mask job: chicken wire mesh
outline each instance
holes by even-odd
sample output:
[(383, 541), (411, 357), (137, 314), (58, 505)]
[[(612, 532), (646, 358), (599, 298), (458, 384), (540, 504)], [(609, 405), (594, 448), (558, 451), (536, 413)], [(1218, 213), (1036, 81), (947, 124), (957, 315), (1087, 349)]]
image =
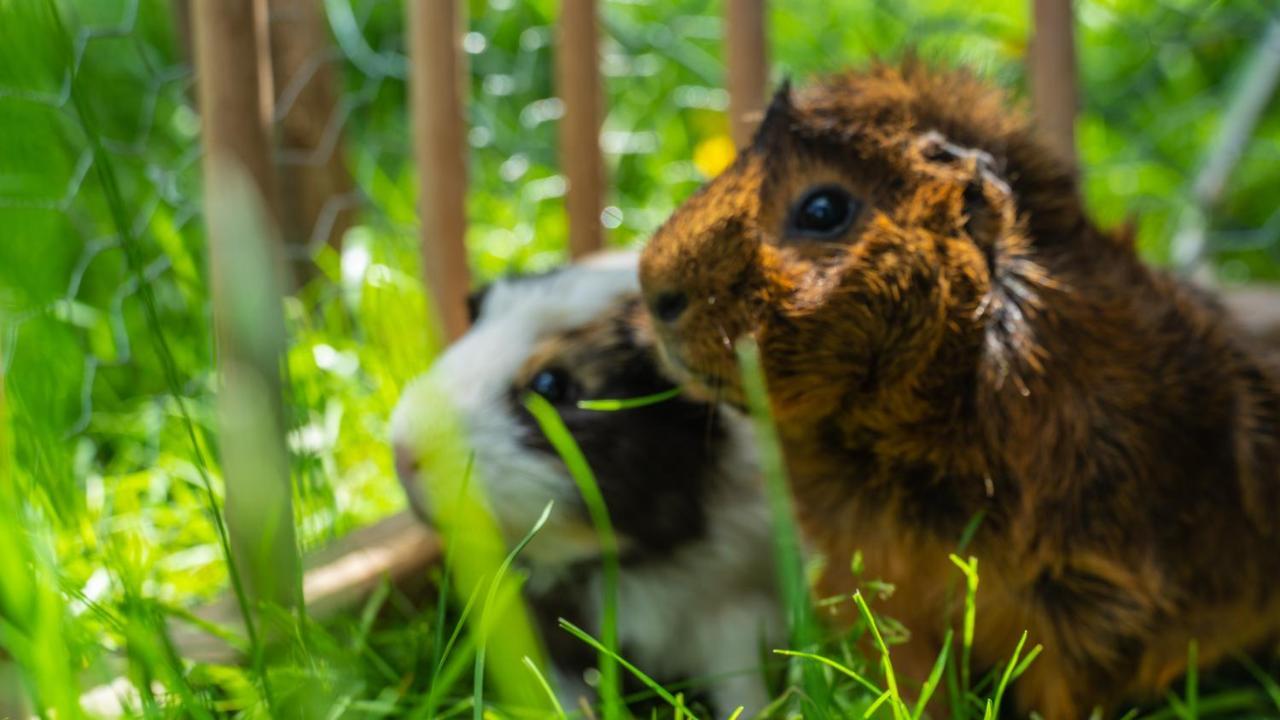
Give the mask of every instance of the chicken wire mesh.
[[(67, 586), (93, 600), (109, 594), (101, 557), (116, 556), (115, 567), (144, 568), (149, 588), (175, 598), (207, 594), (224, 581), (215, 539), (198, 500), (198, 471), (187, 431), (216, 458), (211, 405), (215, 351), (211, 338), (200, 186), (200, 129), (185, 3), (160, 0), (0, 4), (9, 17), (0, 27), (0, 129), (0, 349), (22, 465), (34, 505), (62, 528), (57, 547)], [(416, 185), (407, 108), (404, 4), (387, 0), (326, 0), (315, 5), (269, 1), (277, 66), (262, 104), (277, 143), (274, 160), (284, 197), (310, 186), (313, 196), (293, 201), (310, 225), (284, 227), (297, 255), (314, 258), (317, 274), (286, 301), (291, 344), (287, 362), (298, 516), (308, 546), (400, 506), (382, 430), (400, 384), (430, 357), (417, 262)], [(1138, 217), (1142, 250), (1162, 263), (1224, 111), (1275, 10), (1268, 3), (1090, 0), (1076, 4), (1083, 109), (1077, 125), (1086, 192), (1097, 215), (1110, 225)], [(602, 3), (602, 58), (607, 108), (601, 139), (611, 186), (601, 220), (615, 245), (640, 242), (685, 196), (732, 158), (722, 77), (720, 3), (693, 0), (665, 3), (621, 0)], [(479, 277), (552, 265), (565, 257), (564, 181), (557, 168), (555, 126), (564, 110), (551, 83), (555, 3), (475, 0), (461, 45), (468, 59), (471, 192), (468, 198), (470, 263)], [(1029, 21), (1024, 3), (989, 0), (831, 3), (809, 0), (772, 5), (768, 18), (773, 78), (804, 78), (912, 47), (926, 58), (967, 63), (1021, 94)], [(1209, 223), (1209, 253), (1220, 274), (1235, 281), (1280, 277), (1280, 219), (1271, 190), (1280, 182), (1280, 113), (1271, 102)], [(173, 357), (178, 387), (165, 382), (165, 352)], [(302, 39), (309, 10), (320, 20), (317, 35)], [(192, 414), (189, 426), (174, 396), (184, 397)]]

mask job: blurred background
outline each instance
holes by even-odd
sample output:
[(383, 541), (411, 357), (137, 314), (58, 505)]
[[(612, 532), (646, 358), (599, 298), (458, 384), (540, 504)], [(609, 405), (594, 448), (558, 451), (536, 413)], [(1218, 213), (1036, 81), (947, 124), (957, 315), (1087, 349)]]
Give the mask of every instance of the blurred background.
[[(166, 611), (213, 597), (226, 587), (226, 572), (199, 476), (207, 468), (217, 480), (218, 441), (212, 399), (215, 361), (201, 167), (203, 153), (189, 6), (180, 0), (0, 0), (0, 369), (12, 431), (8, 477), (23, 526), (67, 598), (69, 651), (82, 659), (130, 641), (108, 611), (143, 599)], [(420, 181), (410, 118), (405, 3), (388, 0), (270, 1), (274, 65), (256, 98), (275, 148), (270, 158), (280, 182), (279, 212), (296, 283), (286, 300), (285, 420), (300, 548), (311, 549), (403, 507), (385, 439), (386, 419), (404, 381), (425, 368), (438, 344), (423, 287), (417, 205)], [(1142, 252), (1156, 264), (1182, 263), (1230, 284), (1280, 280), (1280, 102), (1261, 97), (1258, 120), (1234, 140), (1240, 153), (1219, 196), (1207, 205), (1196, 181), (1223, 148), (1218, 133), (1239, 101), (1278, 10), (1270, 0), (1078, 0), (1074, 10), (1079, 98), (1075, 135), (1087, 203), (1102, 225), (1135, 224)], [(607, 0), (598, 4), (603, 188), (598, 229), (610, 247), (640, 244), (684, 198), (733, 159), (722, 3), (705, 0)], [(464, 94), (466, 261), (475, 283), (508, 272), (546, 269), (569, 257), (559, 129), (566, 109), (554, 86), (558, 3), (547, 0), (469, 0), (460, 20)], [(1031, 4), (1023, 0), (790, 0), (769, 4), (765, 18), (769, 85), (789, 76), (795, 82), (912, 48), (926, 59), (967, 65), (1027, 101)], [(1189, 255), (1175, 253), (1173, 239), (1190, 227), (1205, 238)]]

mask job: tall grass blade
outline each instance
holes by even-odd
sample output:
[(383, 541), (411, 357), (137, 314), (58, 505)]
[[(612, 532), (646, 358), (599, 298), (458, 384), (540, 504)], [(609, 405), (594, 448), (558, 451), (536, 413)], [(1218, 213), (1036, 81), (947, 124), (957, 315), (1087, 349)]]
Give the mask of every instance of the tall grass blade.
[(1185, 684), (1185, 701), (1187, 713), (1189, 720), (1196, 720), (1199, 716), (1198, 657), (1198, 645), (1196, 639), (1191, 639), (1188, 644), (1188, 663)]
[[(504, 585), (508, 571), (518, 555), (542, 528), (550, 516), (554, 503), (548, 502), (541, 514), (530, 529), (508, 554), (499, 568), (491, 584), (482, 609), (480, 621), (480, 639), (475, 659), (473, 696), (475, 701), (475, 720), (483, 720), (484, 673), (487, 649), (495, 611), (499, 612), (512, 598), (503, 598), (503, 602), (496, 602), (500, 589), (510, 592), (518, 592), (519, 588), (511, 584)], [(529, 660), (527, 655), (521, 660), (527, 665)]]
[[(424, 402), (436, 410), (421, 430), (424, 441), (417, 442), (424, 496), (439, 500), (432, 518), (451, 553), (450, 583), (452, 598), (464, 603), (482, 588), (500, 602), (503, 612), (472, 614), (467, 624), (478, 648), (483, 645), (486, 696), (493, 694), (492, 704), (551, 711), (541, 690), (529, 677), (523, 665), (524, 656), (541, 660), (545, 655), (531, 619), (519, 591), (519, 581), (502, 570), (510, 552), (502, 532), (489, 509), (484, 495), (485, 483), (471, 478), (472, 472), (482, 472), (484, 467), (473, 467), (473, 454), (465, 430), (444, 389), (426, 385)], [(434, 713), (436, 688), (447, 680), (442, 676), (455, 665), (451, 661), (433, 677), (433, 695), (427, 702)]]
[(828, 657), (814, 653), (778, 649), (773, 652), (780, 655), (802, 658), (823, 664), (847, 676), (872, 693), (877, 695), (884, 692), (872, 682), (860, 674), (846, 666)]
[(1012, 656), (1010, 660), (1007, 664), (996, 689), (996, 693), (992, 705), (992, 712), (998, 715), (1004, 695), (1009, 684), (1013, 680), (1015, 670), (1019, 665), (1019, 659), (1028, 636), (1028, 632), (1024, 630), (1015, 648)]
[(971, 681), (971, 658), (976, 622), (976, 596), (979, 582), (977, 558), (971, 556), (967, 562), (953, 554), (949, 559), (962, 571), (965, 581), (965, 591), (960, 671), (961, 677), (960, 681), (962, 694), (968, 694), (972, 688)]
[(1280, 680), (1271, 676), (1247, 656), (1241, 655), (1236, 658), (1246, 670), (1262, 687), (1279, 715), (1280, 713)]
[(523, 660), (525, 665), (534, 676), (536, 680), (547, 696), (549, 701), (554, 707), (556, 717), (565, 720), (567, 716), (554, 691), (537, 665), (531, 658), (525, 657)]
[(886, 691), (891, 697), (891, 708), (895, 720), (907, 720), (910, 714), (900, 694), (897, 684), (896, 674), (893, 667), (888, 646), (884, 640), (874, 616), (860, 591), (856, 591), (853, 596), (853, 600), (860, 611), (871, 632), (876, 644), (881, 654), (881, 662), (885, 677), (886, 685)]
[(682, 700), (668, 691), (659, 683), (611, 649), (582, 629), (562, 617), (559, 621), (560, 627), (587, 644), (600, 653), (608, 656), (616, 663), (629, 672), (656, 695), (678, 712), (685, 712)]
[[(3, 367), (0, 363), (0, 519), (0, 583), (0, 647), (8, 651), (16, 661), (29, 695), (40, 717), (82, 718), (77, 679), (64, 630), (66, 618), (48, 552), (38, 552), (37, 544), (45, 541), (47, 533), (23, 508), (6, 397)], [(13, 710), (7, 697), (0, 705), (6, 711)]]
[(579, 409), (608, 412), (640, 408), (660, 403), (677, 397), (681, 392), (680, 388), (673, 388), (668, 390), (634, 398), (616, 399), (602, 399), (580, 400), (577, 404)]
[[(771, 513), (773, 547), (789, 632), (789, 643), (793, 649), (813, 650), (821, 640), (820, 626), (814, 613), (804, 569), (797, 529), (788, 488), (786, 468), (771, 410), (758, 347), (750, 338), (739, 341), (736, 350), (746, 401), (755, 425), (757, 446)], [(802, 665), (800, 671), (804, 693), (812, 703), (812, 712), (824, 717), (830, 704), (830, 688), (816, 666)]]
[(940, 682), (951, 653), (951, 646), (955, 633), (949, 628), (945, 634), (942, 648), (929, 675), (922, 686), (921, 691), (911, 715), (911, 720), (920, 720), (930, 700), (934, 694)]
[(619, 645), (617, 623), (617, 598), (620, 569), (618, 543), (607, 508), (594, 475), (580, 449), (555, 409), (544, 397), (530, 393), (525, 399), (525, 406), (533, 416), (571, 474), (587, 507), (590, 518), (601, 544), (603, 586), (601, 634), (606, 652), (601, 653), (599, 670), (601, 674), (600, 689), (604, 720), (614, 720), (623, 717), (624, 707), (622, 702), (621, 681), (616, 658)]
[(862, 716), (864, 719), (869, 718), (887, 701), (892, 697), (892, 691), (886, 690), (879, 695), (867, 708), (864, 712)]
[[(453, 643), (461, 626), (461, 622), (455, 627), (453, 635), (446, 645), (445, 638), (445, 628), (449, 605), (450, 579), (453, 568), (454, 556), (453, 546), (449, 544), (445, 548), (438, 590), (438, 598), (434, 626), (431, 667), (433, 676), (439, 671), (449, 648)], [(454, 499), (455, 504), (462, 501), (462, 495), (468, 491), (474, 469), (475, 454), (471, 453), (468, 457), (459, 489), (460, 496)], [(464, 616), (477, 595), (474, 591), (464, 607)]]

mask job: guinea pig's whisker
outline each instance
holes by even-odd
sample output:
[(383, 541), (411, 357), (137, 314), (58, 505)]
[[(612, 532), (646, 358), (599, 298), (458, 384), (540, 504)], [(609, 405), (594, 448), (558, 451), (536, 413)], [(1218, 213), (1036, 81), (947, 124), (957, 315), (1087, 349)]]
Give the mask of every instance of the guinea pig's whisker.
[(720, 332), (723, 345), (728, 350), (733, 351), (733, 343), (726, 329), (721, 323), (717, 323), (717, 328)]
[(710, 404), (706, 405), (704, 435), (704, 442), (705, 446), (709, 447), (713, 446), (716, 416), (716, 407), (719, 403), (719, 396), (715, 395), (715, 404)]

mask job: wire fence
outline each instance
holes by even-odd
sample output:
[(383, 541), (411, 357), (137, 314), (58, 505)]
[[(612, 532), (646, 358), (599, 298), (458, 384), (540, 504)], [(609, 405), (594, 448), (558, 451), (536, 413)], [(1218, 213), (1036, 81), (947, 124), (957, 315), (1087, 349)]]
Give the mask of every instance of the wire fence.
[[(157, 331), (165, 336), (206, 457), (217, 457), (211, 394), (214, 363), (200, 181), (200, 131), (186, 3), (157, 0), (89, 0), (60, 4), (61, 22), (43, 2), (0, 5), (22, 22), (3, 22), (0, 43), (11, 56), (0, 69), (0, 368), (7, 379), (19, 461), (29, 472), (34, 507), (54, 524), (65, 585), (93, 601), (113, 593), (104, 573), (146, 569), (145, 584), (167, 598), (208, 595), (224, 581), (214, 534), (199, 502), (199, 474), (155, 344)], [(304, 282), (287, 302), (290, 438), (301, 543), (309, 547), (400, 506), (382, 428), (401, 383), (426, 364), (432, 350), (420, 281), (404, 4), (390, 0), (271, 1), (269, 41), (277, 62), (259, 104), (278, 147), (274, 160), (285, 236)], [(1266, 2), (1077, 2), (1077, 37), (1083, 107), (1077, 128), (1088, 199), (1104, 222), (1119, 223), (1138, 213), (1143, 251), (1164, 262), (1194, 179), (1245, 66), (1274, 11)], [(620, 0), (601, 4), (602, 145), (607, 182), (599, 228), (613, 245), (638, 243), (701, 182), (727, 164), (733, 152), (722, 61), (722, 6), (702, 0), (656, 3)], [(555, 2), (471, 1), (461, 44), (467, 58), (468, 264), (477, 277), (551, 266), (566, 257), (565, 180), (558, 166), (556, 128), (566, 109), (554, 91)], [(774, 77), (805, 77), (912, 46), (927, 57), (973, 64), (1002, 84), (1023, 87), (1029, 22), (1025, 5), (991, 0), (845, 4), (806, 0), (772, 5), (766, 26)], [(1208, 224), (1208, 252), (1220, 274), (1235, 281), (1280, 278), (1280, 218), (1273, 197), (1280, 180), (1280, 109), (1269, 104)], [(101, 164), (114, 179), (141, 262), (138, 272), (129, 264)], [(142, 286), (153, 296), (159, 329), (147, 323)]]

